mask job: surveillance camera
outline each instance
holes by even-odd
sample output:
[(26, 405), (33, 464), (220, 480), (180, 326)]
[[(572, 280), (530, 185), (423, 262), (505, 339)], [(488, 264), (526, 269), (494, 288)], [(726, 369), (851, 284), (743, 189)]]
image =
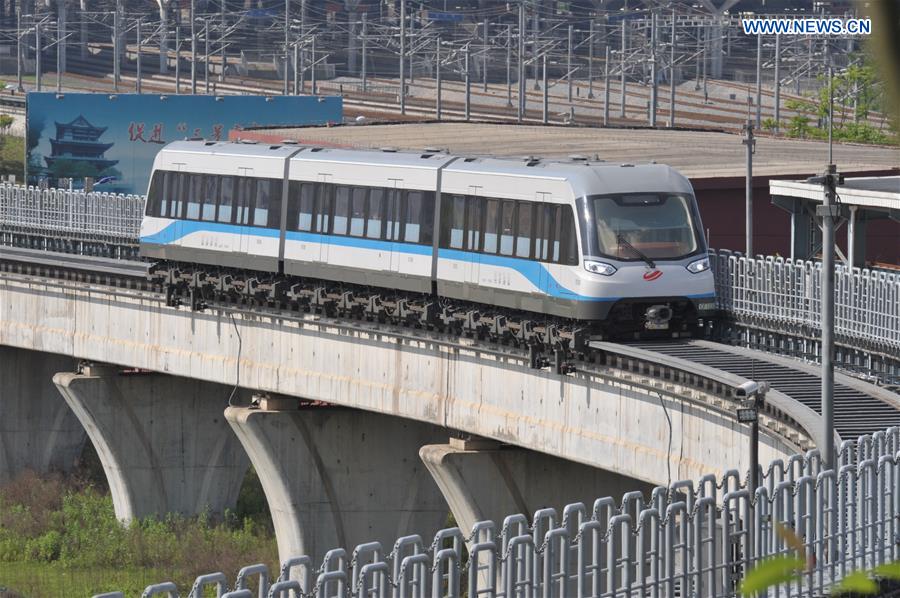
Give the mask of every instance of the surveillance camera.
[(740, 399), (745, 399), (755, 395), (759, 391), (759, 386), (756, 382), (752, 381), (747, 381), (739, 386), (735, 391), (736, 397)]

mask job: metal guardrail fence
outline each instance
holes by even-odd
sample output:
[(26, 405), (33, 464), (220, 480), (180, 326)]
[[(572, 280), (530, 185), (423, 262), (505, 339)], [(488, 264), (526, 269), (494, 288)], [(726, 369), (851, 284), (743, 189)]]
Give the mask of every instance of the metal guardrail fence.
[[(246, 588), (244, 580), (249, 574), (259, 575), (260, 595), (279, 596), (292, 592), (296, 596), (323, 598), (417, 597), (450, 598), (489, 596), (497, 598), (542, 597), (614, 598), (619, 597), (707, 598), (736, 596), (741, 579), (757, 563), (772, 556), (796, 554), (778, 526), (783, 523), (802, 539), (807, 567), (797, 579), (770, 591), (769, 595), (786, 597), (819, 595), (849, 572), (898, 560), (900, 548), (900, 429), (893, 428), (841, 444), (837, 471), (823, 471), (817, 450), (772, 462), (762, 474), (762, 486), (752, 490), (734, 469), (720, 477), (705, 475), (696, 485), (687, 480), (654, 489), (648, 501), (641, 492), (627, 492), (619, 503), (611, 498), (598, 498), (590, 508), (581, 503), (569, 504), (560, 512), (547, 508), (535, 512), (530, 520), (521, 514), (510, 515), (501, 522), (479, 521), (466, 537), (457, 527), (439, 531), (429, 545), (418, 535), (399, 538), (388, 553), (376, 542), (359, 545), (351, 554), (339, 547), (328, 552), (319, 568), (314, 570), (308, 557), (296, 557), (283, 563), (279, 576), (270, 587), (264, 565), (244, 567), (235, 583), (237, 589)], [(209, 579), (223, 580), (221, 573), (199, 577), (190, 595), (194, 597)], [(152, 592), (164, 586), (158, 584), (147, 588)]]
[(144, 196), (48, 189), (9, 184), (0, 184), (0, 238), (4, 244), (13, 244), (15, 236), (39, 237), (85, 243), (106, 243), (114, 245), (137, 245), (145, 200)]
[[(821, 263), (772, 257), (752, 259), (721, 249), (713, 256), (717, 296), (720, 308), (751, 323), (768, 324), (785, 332), (814, 337), (820, 336), (821, 290)], [(869, 348), (896, 354), (900, 351), (900, 275), (884, 271), (837, 266), (835, 274), (835, 332), (837, 340), (858, 348)]]

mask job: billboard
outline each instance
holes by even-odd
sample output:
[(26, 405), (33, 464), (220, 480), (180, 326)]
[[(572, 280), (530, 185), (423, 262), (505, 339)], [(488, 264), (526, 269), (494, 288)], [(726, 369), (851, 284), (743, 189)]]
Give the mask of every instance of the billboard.
[(147, 188), (153, 160), (160, 148), (170, 141), (200, 137), (211, 140), (227, 140), (230, 129), (246, 127), (312, 125), (342, 122), (342, 99), (337, 97), (291, 96), (233, 96), (67, 93), (63, 94), (32, 92), (27, 94), (26, 135), (26, 181), (33, 186), (45, 182), (54, 187), (60, 179), (72, 179), (75, 188), (80, 188), (85, 177), (94, 178), (96, 191), (144, 194)]

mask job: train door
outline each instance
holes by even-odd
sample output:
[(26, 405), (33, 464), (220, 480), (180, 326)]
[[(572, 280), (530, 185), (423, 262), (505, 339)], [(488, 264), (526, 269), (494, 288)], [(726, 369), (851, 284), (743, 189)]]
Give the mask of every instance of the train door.
[(466, 224), (465, 229), (465, 246), (469, 263), (469, 268), (467, 280), (475, 289), (480, 283), (481, 257), (480, 251), (482, 247), (484, 199), (478, 196), (481, 186), (470, 185), (469, 194), (466, 198), (465, 215)]
[[(548, 268), (549, 262), (553, 260), (554, 242), (553, 228), (558, 216), (559, 206), (550, 203), (551, 193), (541, 192), (535, 193), (536, 206), (534, 220), (534, 244), (535, 252), (534, 259), (542, 264), (538, 269), (540, 294), (552, 294), (551, 286), (553, 278)], [(555, 240), (557, 248), (559, 240)]]
[(388, 181), (392, 184), (388, 192), (386, 210), (386, 239), (390, 241), (390, 270), (394, 273), (400, 273), (402, 270), (404, 250), (402, 235), (402, 227), (404, 212), (404, 206), (403, 179), (393, 178)]
[(239, 167), (239, 176), (237, 180), (235, 198), (236, 214), (235, 223), (239, 234), (238, 249), (242, 255), (249, 256), (251, 249), (251, 239), (253, 232), (250, 221), (256, 182), (253, 178), (253, 168)]
[(329, 235), (331, 228), (331, 220), (333, 213), (333, 193), (332, 174), (328, 173), (317, 173), (317, 179), (315, 204), (315, 217), (314, 230), (319, 234), (319, 262), (323, 264), (327, 264), (329, 256)]
[(172, 163), (174, 172), (167, 173), (165, 182), (167, 202), (167, 216), (172, 219), (172, 228), (173, 234), (169, 243), (174, 247), (180, 247), (182, 243), (182, 238), (186, 231), (184, 225), (184, 207), (188, 185), (188, 175), (182, 171), (186, 163)]

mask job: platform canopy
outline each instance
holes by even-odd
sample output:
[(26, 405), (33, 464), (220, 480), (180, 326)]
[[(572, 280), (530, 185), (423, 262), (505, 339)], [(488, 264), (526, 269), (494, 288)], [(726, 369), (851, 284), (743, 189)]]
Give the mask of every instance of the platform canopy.
[[(862, 268), (865, 264), (865, 245), (866, 235), (865, 226), (868, 221), (887, 218), (900, 223), (900, 176), (846, 178), (836, 191), (842, 214), (840, 225), (847, 224), (847, 255), (840, 256), (846, 264)], [(791, 213), (791, 257), (805, 259), (815, 255), (821, 248), (818, 228), (815, 223), (815, 204), (824, 201), (824, 189), (822, 185), (803, 181), (771, 180), (769, 184), (772, 203)]]

